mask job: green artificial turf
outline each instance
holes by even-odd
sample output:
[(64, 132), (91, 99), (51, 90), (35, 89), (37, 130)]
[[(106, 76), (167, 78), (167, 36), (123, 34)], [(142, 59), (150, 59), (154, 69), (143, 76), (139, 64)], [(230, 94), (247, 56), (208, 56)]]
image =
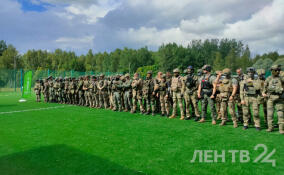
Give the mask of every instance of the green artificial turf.
[[(134, 174), (179, 175), (185, 174), (204, 175), (222, 174), (235, 175), (284, 175), (284, 135), (280, 135), (277, 129), (272, 133), (267, 133), (264, 129), (259, 132), (252, 127), (244, 132), (241, 127), (234, 129), (231, 122), (225, 127), (211, 125), (208, 116), (208, 122), (202, 124), (192, 121), (181, 121), (177, 119), (170, 119), (157, 116), (147, 116), (122, 112), (115, 112), (108, 110), (57, 104), (36, 103), (34, 96), (24, 103), (19, 103), (20, 95), (16, 93), (0, 93), (0, 175), (18, 174), (23, 175), (87, 175), (91, 174), (106, 175), (121, 174), (119, 175)], [(219, 163), (201, 163), (197, 160), (193, 163), (189, 162), (193, 159), (194, 150), (216, 150), (220, 152), (225, 149), (226, 160), (223, 164), (219, 158)], [(268, 154), (274, 149), (277, 149), (270, 159), (276, 159), (276, 166), (272, 167), (272, 163), (253, 163), (254, 159), (261, 153), (262, 149), (255, 151), (253, 147), (259, 144), (265, 144), (268, 148)], [(247, 163), (240, 163), (240, 156), (236, 153), (236, 162), (232, 164), (231, 155), (228, 150), (249, 150), (251, 160)], [(27, 110), (23, 112), (7, 113), (2, 112), (21, 111)], [(48, 108), (49, 109), (34, 111), (28, 110)]]

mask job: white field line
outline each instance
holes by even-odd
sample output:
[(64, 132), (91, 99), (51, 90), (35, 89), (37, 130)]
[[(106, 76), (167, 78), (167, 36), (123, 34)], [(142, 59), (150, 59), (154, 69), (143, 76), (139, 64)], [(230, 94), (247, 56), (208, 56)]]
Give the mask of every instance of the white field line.
[(42, 108), (30, 109), (15, 111), (1, 112), (0, 111), (0, 115), (3, 114), (19, 113), (23, 112), (38, 111), (45, 110), (54, 109), (67, 107), (69, 106), (55, 106), (57, 107), (52, 107)]

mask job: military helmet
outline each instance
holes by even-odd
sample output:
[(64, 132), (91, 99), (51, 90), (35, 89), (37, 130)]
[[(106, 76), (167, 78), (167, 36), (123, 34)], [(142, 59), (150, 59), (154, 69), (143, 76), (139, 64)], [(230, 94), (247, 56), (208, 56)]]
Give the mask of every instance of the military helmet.
[(131, 74), (127, 73), (126, 72), (125, 77), (130, 77), (130, 75)]
[(270, 69), (273, 70), (275, 70), (280, 71), (281, 69), (281, 65), (272, 65)]
[(197, 71), (198, 73), (202, 73), (202, 69), (198, 69)]
[(187, 73), (187, 69), (186, 68), (183, 72), (185, 75)]
[(106, 76), (102, 73), (102, 74), (99, 75), (102, 77)]
[(228, 68), (224, 68), (226, 69), (223, 69), (222, 73), (225, 74), (231, 74), (231, 70)]
[(147, 71), (147, 74), (152, 74), (152, 73), (151, 69), (150, 71)]
[(247, 69), (247, 73), (248, 72), (254, 73), (255, 72), (255, 68), (253, 67), (248, 67)]
[(217, 70), (215, 72), (216, 76), (217, 75), (221, 72), (223, 71)]
[(263, 69), (257, 69), (257, 71), (256, 71), (258, 75), (264, 75), (265, 74), (265, 70)]
[(161, 77), (161, 78), (165, 79), (166, 78), (166, 74), (162, 74)]
[(193, 69), (193, 65), (192, 67), (191, 65), (186, 68), (188, 69)]
[(173, 70), (173, 73), (180, 73), (180, 70), (177, 68)]
[(209, 65), (204, 65), (202, 68), (202, 70), (207, 70), (205, 71), (211, 72), (212, 67)]

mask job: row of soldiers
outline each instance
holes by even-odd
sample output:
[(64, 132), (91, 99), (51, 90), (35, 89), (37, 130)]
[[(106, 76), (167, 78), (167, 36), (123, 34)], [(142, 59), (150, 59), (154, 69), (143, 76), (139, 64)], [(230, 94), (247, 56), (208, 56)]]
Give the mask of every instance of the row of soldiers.
[[(152, 76), (152, 71), (148, 71), (145, 80), (141, 79), (137, 72), (132, 79), (129, 74), (106, 77), (102, 74), (99, 76), (86, 76), (77, 78), (57, 78), (49, 77), (42, 81), (37, 81), (34, 88), (39, 103), (41, 93), (43, 93), (45, 102), (55, 102), (65, 104), (71, 104), (96, 108), (102, 108), (135, 113), (139, 111), (142, 114), (149, 115), (153, 115), (160, 113), (161, 116), (166, 116), (170, 118), (176, 118), (179, 108), (181, 120), (187, 120), (193, 118), (200, 123), (204, 123), (207, 115), (207, 108), (209, 105), (211, 113), (212, 124), (216, 125), (216, 120), (221, 119), (220, 125), (223, 126), (228, 122), (228, 110), (235, 128), (242, 122), (244, 130), (248, 129), (250, 122), (254, 124), (257, 131), (261, 130), (261, 124), (259, 112), (260, 106), (263, 106), (265, 122), (268, 132), (272, 132), (274, 128), (273, 121), (274, 109), (276, 109), (278, 120), (279, 132), (284, 135), (284, 118), (283, 114), (284, 102), (284, 90), (283, 92), (284, 79), (280, 65), (273, 65), (271, 68), (272, 75), (265, 79), (265, 71), (261, 69), (256, 70), (252, 67), (247, 68), (247, 74), (243, 74), (241, 69), (236, 70), (237, 75), (233, 76), (230, 69), (225, 69), (211, 74), (211, 65), (204, 65), (201, 69), (197, 70), (197, 74), (192, 66), (188, 66), (182, 77), (179, 69), (173, 69), (173, 77), (169, 71), (165, 75), (160, 71), (154, 79)], [(201, 104), (201, 115), (198, 107), (199, 101)], [(252, 115), (250, 109), (250, 108), (252, 108)]]

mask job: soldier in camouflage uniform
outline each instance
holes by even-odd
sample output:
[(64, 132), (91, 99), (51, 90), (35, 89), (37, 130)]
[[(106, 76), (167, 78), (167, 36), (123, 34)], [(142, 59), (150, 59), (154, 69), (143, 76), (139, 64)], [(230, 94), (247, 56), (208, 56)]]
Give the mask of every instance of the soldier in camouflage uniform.
[(150, 113), (152, 108), (152, 114), (154, 117), (155, 113), (155, 101), (154, 86), (154, 82), (152, 78), (152, 71), (148, 71), (147, 74), (146, 78), (143, 82), (143, 86), (142, 89), (144, 102), (146, 106), (146, 113), (144, 114), (149, 115)]
[(177, 108), (177, 103), (179, 103), (179, 106), (181, 115), (180, 119), (183, 120), (185, 119), (184, 115), (184, 111), (182, 102), (183, 90), (182, 86), (183, 82), (182, 77), (178, 74), (180, 74), (180, 72), (178, 68), (177, 68), (173, 70), (174, 76), (172, 77), (171, 84), (171, 90), (173, 101), (173, 111), (171, 116), (169, 117), (172, 118), (176, 118)]
[(215, 80), (216, 78), (215, 76), (211, 74), (211, 66), (209, 65), (204, 65), (202, 69), (204, 74), (200, 80), (200, 82), (198, 90), (198, 98), (202, 99), (202, 117), (200, 121), (198, 122), (202, 123), (205, 122), (206, 114), (207, 114), (207, 110), (208, 102), (211, 110), (212, 124), (215, 125), (216, 123), (216, 114), (215, 101), (214, 101), (216, 90), (215, 86), (216, 86)]
[[(259, 105), (262, 105), (263, 109), (263, 112), (266, 125), (267, 123), (267, 98), (263, 97), (262, 94), (259, 94), (258, 98), (259, 100)], [(265, 88), (264, 87), (265, 79), (265, 70), (263, 69), (259, 69), (256, 71), (258, 75), (258, 80), (260, 81), (261, 85), (261, 89)]]
[(53, 85), (55, 96), (55, 101), (57, 102), (61, 102), (59, 101), (60, 93), (60, 85), (59, 78), (55, 78), (54, 87)]
[(89, 76), (85, 76), (85, 78), (83, 82), (83, 86), (84, 94), (85, 103), (84, 106), (89, 106), (90, 104), (89, 97), (90, 95), (88, 90), (90, 82), (89, 84)]
[(276, 109), (278, 118), (279, 130), (280, 134), (284, 134), (284, 118), (283, 114), (284, 108), (284, 89), (283, 91), (284, 77), (280, 76), (281, 66), (282, 65), (274, 65), (271, 67), (272, 75), (266, 79), (263, 91), (262, 93), (264, 97), (268, 97), (267, 104), (267, 117), (268, 127), (267, 131), (272, 133), (273, 129), (273, 120), (274, 108)]
[(235, 110), (235, 102), (234, 98), (236, 95), (238, 84), (237, 80), (235, 78), (231, 78), (231, 70), (227, 68), (220, 72), (219, 73), (216, 79), (216, 82), (220, 82), (219, 89), (220, 92), (221, 106), (220, 110), (221, 116), (222, 121), (220, 125), (222, 126), (225, 125), (228, 119), (227, 118), (227, 108), (229, 108), (229, 112), (232, 118), (233, 123), (235, 128), (238, 127), (236, 115)]
[(105, 80), (104, 74), (101, 74), (100, 79), (97, 85), (99, 92), (99, 98), (100, 104), (100, 108), (103, 108), (103, 106), (106, 110), (108, 107), (108, 96), (107, 98), (108, 94), (107, 89), (108, 84), (107, 80)]
[(166, 81), (166, 75), (164, 74), (162, 74), (159, 81), (156, 81), (156, 83), (154, 89), (155, 90), (157, 94), (156, 96), (159, 97), (161, 108), (161, 116), (169, 116), (170, 112), (169, 103), (166, 102), (168, 98), (169, 93), (170, 94), (168, 85)]
[(236, 79), (238, 82), (238, 87), (235, 99), (235, 103), (237, 104), (237, 112), (238, 122), (239, 120), (242, 124), (243, 122), (243, 113), (241, 101), (240, 94), (240, 86), (241, 82), (245, 79), (245, 75), (243, 73), (241, 68), (240, 68), (236, 70), (237, 76), (236, 75)]
[(69, 84), (69, 88), (70, 98), (70, 102), (71, 104), (75, 104), (75, 97), (76, 83), (76, 79), (73, 77)]
[(84, 101), (84, 96), (83, 83), (84, 85), (83, 77), (79, 77), (78, 85), (77, 86), (78, 96), (79, 100), (78, 105), (83, 106), (85, 104)]
[[(221, 84), (221, 81), (216, 81), (216, 90), (215, 97), (216, 95), (215, 99), (216, 107), (217, 116), (217, 120), (221, 119), (222, 118), (221, 113), (221, 106), (222, 98), (220, 93), (220, 89), (219, 88)], [(216, 75), (219, 75), (222, 71), (217, 70), (216, 72), (215, 70)]]
[(122, 83), (122, 81), (120, 80), (120, 76), (118, 75), (116, 75), (113, 82), (112, 81), (112, 85), (111, 89), (112, 87), (113, 97), (113, 104), (114, 106), (113, 111), (116, 111), (117, 110), (121, 112), (122, 111), (121, 100)]
[(142, 79), (140, 78), (138, 73), (135, 73), (134, 76), (133, 80), (131, 84), (132, 89), (133, 101), (133, 107), (131, 113), (135, 113), (136, 111), (137, 106), (137, 102), (140, 104), (138, 104), (140, 107), (140, 113), (143, 114), (144, 110), (142, 102)]
[(132, 93), (131, 88), (132, 80), (130, 78), (130, 74), (126, 73), (128, 74), (125, 74), (125, 78), (123, 80), (123, 84), (122, 84), (124, 95), (124, 100), (125, 110), (123, 111), (127, 112), (133, 108), (132, 101)]
[(115, 78), (115, 75), (114, 77), (112, 76), (111, 76), (107, 78), (107, 92), (109, 99), (108, 97), (109, 101), (109, 109), (112, 109), (110, 110), (114, 109), (113, 98), (114, 98), (113, 95), (112, 88), (112, 84)]
[(188, 66), (187, 71), (187, 77), (186, 75), (183, 84), (185, 102), (186, 114), (187, 119), (189, 119), (191, 118), (190, 109), (190, 105), (192, 109), (193, 112), (194, 110), (195, 117), (200, 117), (198, 106), (197, 94), (198, 84), (198, 78), (195, 74), (194, 76), (194, 69), (192, 66)]
[(48, 83), (49, 81), (49, 96), (50, 102), (54, 102), (55, 99), (54, 94), (54, 90), (53, 83), (54, 85), (53, 78), (51, 75), (48, 79), (49, 79)]
[(64, 94), (65, 98), (66, 101), (64, 101), (68, 104), (72, 103), (71, 102), (70, 99), (69, 88), (69, 84), (70, 82), (68, 77), (65, 77), (64, 92), (65, 96)]
[(250, 106), (252, 106), (253, 112), (253, 117), (254, 123), (256, 130), (260, 131), (260, 121), (259, 112), (258, 97), (262, 90), (261, 84), (259, 80), (255, 77), (256, 73), (254, 68), (253, 67), (249, 67), (248, 69), (247, 67), (247, 77), (241, 82), (240, 89), (240, 95), (243, 111), (243, 117), (244, 125), (243, 129), (245, 130), (248, 129), (249, 121)]
[(41, 101), (41, 87), (40, 80), (36, 80), (35, 87), (34, 85), (34, 89), (36, 96), (36, 101), (39, 102)]
[(47, 102), (49, 102), (49, 93), (48, 95), (49, 91), (49, 86), (48, 79), (46, 79), (44, 80), (43, 89), (44, 101)]
[(95, 84), (94, 80), (94, 76), (91, 76), (91, 80), (89, 82), (88, 92), (89, 94), (88, 99), (89, 103), (89, 107), (94, 108), (94, 98), (93, 94), (94, 90), (94, 84)]

